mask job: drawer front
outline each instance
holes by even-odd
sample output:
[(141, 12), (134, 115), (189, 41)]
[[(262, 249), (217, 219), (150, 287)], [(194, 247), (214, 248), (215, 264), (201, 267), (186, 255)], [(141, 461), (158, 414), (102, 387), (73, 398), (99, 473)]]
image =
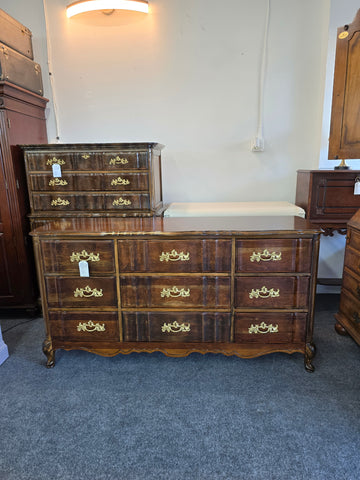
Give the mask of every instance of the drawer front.
[(357, 251), (360, 252), (360, 233), (355, 230), (351, 228), (348, 230), (347, 237), (347, 245)]
[(129, 194), (125, 193), (120, 195), (116, 194), (106, 194), (104, 197), (104, 209), (108, 211), (111, 210), (117, 211), (120, 210), (127, 210), (150, 209), (150, 200), (148, 194)]
[(231, 266), (231, 241), (225, 240), (119, 240), (118, 245), (120, 272), (188, 273), (197, 273), (206, 272), (213, 273), (230, 272)]
[(349, 292), (360, 302), (360, 278), (351, 275), (345, 271), (344, 271), (342, 284), (342, 288), (347, 290)]
[(342, 314), (358, 333), (360, 333), (360, 302), (349, 294), (346, 290), (342, 290), (340, 298), (340, 305), (339, 310), (341, 314)]
[(55, 178), (50, 174), (33, 174), (29, 176), (31, 189), (33, 191), (56, 191), (60, 192), (81, 191), (148, 191), (149, 188), (148, 173), (116, 173), (112, 174), (98, 173), (64, 173), (61, 178)]
[(80, 275), (79, 270), (79, 261), (86, 261), (88, 264), (90, 276), (98, 274), (111, 273), (115, 272), (113, 241), (108, 240), (86, 241), (80, 240), (69, 241), (63, 240), (41, 240), (42, 255), (45, 274), (54, 273), (60, 273), (76, 275)]
[(54, 164), (60, 165), (61, 171), (89, 171), (106, 170), (110, 171), (132, 169), (148, 169), (148, 156), (147, 152), (104, 152), (93, 152), (89, 151), (77, 152), (65, 152), (60, 150), (46, 153), (26, 153), (26, 160), (29, 171), (45, 171), (52, 172)]
[(104, 196), (100, 194), (100, 195), (85, 194), (81, 195), (61, 193), (55, 194), (32, 194), (32, 203), (34, 211), (84, 211), (99, 211), (103, 210), (104, 204)]
[(45, 280), (48, 302), (49, 307), (87, 307), (91, 306), (98, 307), (117, 307), (116, 282), (114, 277), (79, 278), (69, 277), (58, 277), (46, 277)]
[(356, 274), (360, 275), (360, 253), (350, 248), (346, 248), (345, 251), (344, 265)]
[(237, 343), (279, 344), (286, 343), (303, 343), (306, 339), (306, 330), (307, 314), (303, 313), (236, 313), (234, 321), (234, 341)]
[(290, 309), (295, 308), (307, 308), (309, 291), (309, 277), (236, 277), (235, 282), (235, 308), (286, 308)]
[(65, 341), (83, 341), (90, 342), (113, 341), (119, 341), (119, 325), (117, 312), (98, 312), (84, 313), (63, 311), (59, 312), (49, 311), (49, 320), (51, 336), (55, 339), (61, 339)]
[(312, 239), (305, 239), (298, 238), (294, 239), (274, 239), (252, 240), (238, 240), (236, 243), (236, 272), (282, 272), (280, 273), (293, 272), (306, 273), (311, 272), (312, 244)]
[(229, 342), (230, 338), (230, 313), (205, 313), (193, 312), (189, 313), (177, 312), (123, 312), (123, 329), (124, 341), (134, 342), (139, 341), (145, 342), (149, 341), (160, 342)]
[(331, 218), (335, 215), (338, 217), (348, 219), (360, 208), (360, 195), (354, 195), (355, 180), (358, 175), (354, 172), (349, 172), (331, 173), (315, 175), (313, 178), (312, 195), (313, 200), (311, 206), (310, 216), (314, 219), (322, 219)]
[(104, 194), (81, 194), (83, 195), (61, 193), (55, 194), (32, 194), (32, 202), (34, 211), (111, 211), (128, 210), (149, 209), (150, 203), (148, 194), (118, 194), (114, 195)]
[(197, 307), (220, 308), (230, 308), (230, 279), (227, 277), (186, 277), (166, 276), (156, 277), (154, 276), (140, 277), (120, 276), (121, 288), (121, 300), (123, 308), (168, 308), (170, 307), (187, 309)]

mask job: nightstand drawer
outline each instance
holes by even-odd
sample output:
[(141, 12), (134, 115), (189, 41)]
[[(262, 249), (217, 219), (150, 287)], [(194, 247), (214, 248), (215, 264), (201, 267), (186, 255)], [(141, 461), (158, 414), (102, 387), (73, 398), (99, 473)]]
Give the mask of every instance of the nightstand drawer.
[(235, 308), (278, 308), (282, 309), (303, 308), (307, 308), (308, 304), (309, 288), (309, 277), (277, 277), (273, 276), (251, 277), (236, 277), (235, 282)]
[(238, 240), (236, 243), (236, 272), (278, 272), (282, 273), (291, 272), (307, 273), (311, 271), (312, 240), (308, 239), (295, 238), (297, 239), (275, 239), (253, 240)]
[(116, 282), (114, 277), (79, 278), (73, 277), (45, 277), (45, 282), (49, 307), (93, 307), (113, 307), (117, 306)]
[(230, 338), (230, 313), (205, 313), (193, 312), (189, 313), (175, 312), (123, 312), (123, 329), (124, 341), (134, 342), (138, 341), (145, 342), (149, 341), (162, 342), (228, 342)]
[(57, 339), (61, 339), (65, 341), (85, 341), (90, 342), (113, 341), (119, 341), (119, 325), (117, 312), (93, 312), (89, 313), (69, 312), (70, 311), (49, 311), (49, 317), (50, 331), (52, 336)]
[(71, 241), (49, 240), (40, 241), (43, 254), (44, 274), (55, 273), (63, 273), (76, 275), (80, 275), (79, 270), (79, 261), (86, 261), (88, 264), (90, 276), (98, 274), (111, 273), (115, 273), (114, 250), (112, 240), (94, 241), (75, 240)]
[(346, 320), (356, 331), (356, 332), (360, 334), (360, 301), (359, 301), (345, 290), (342, 289), (340, 300), (339, 314), (343, 316)]
[(240, 343), (269, 343), (273, 344), (280, 343), (299, 343), (305, 341), (306, 329), (306, 313), (301, 313), (235, 313), (234, 341)]
[(143, 272), (166, 273), (193, 273), (204, 272), (215, 273), (230, 272), (231, 264), (231, 241), (227, 240), (142, 240), (130, 240), (118, 240), (119, 263), (121, 272)]
[(171, 276), (120, 276), (121, 288), (121, 300), (123, 308), (180, 308), (187, 309), (196, 307), (221, 308), (230, 308), (230, 277), (193, 277)]

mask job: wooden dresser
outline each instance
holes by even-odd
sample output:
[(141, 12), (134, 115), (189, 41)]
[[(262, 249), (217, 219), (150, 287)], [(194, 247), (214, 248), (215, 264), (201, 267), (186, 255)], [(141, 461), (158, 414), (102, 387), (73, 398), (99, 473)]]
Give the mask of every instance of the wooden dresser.
[(150, 216), (158, 214), (162, 211), (161, 152), (163, 146), (157, 143), (120, 143), (116, 144), (73, 144), (23, 145), (31, 210), (30, 219), (33, 228), (56, 218), (96, 216)]
[(313, 332), (314, 297), (320, 232), (301, 217), (282, 217), (126, 218), (81, 218), (58, 221), (43, 225), (32, 232), (35, 250), (47, 336), (44, 345), (48, 368), (54, 366), (56, 349), (81, 349), (107, 356), (123, 353), (160, 351), (170, 356), (185, 356), (193, 352), (210, 352), (243, 357), (254, 357), (274, 352), (304, 353), (306, 370), (313, 371), (312, 358), (315, 352), (312, 336)]
[(299, 170), (297, 173), (296, 204), (304, 209), (306, 213), (306, 218), (312, 223), (323, 229), (323, 234), (332, 236), (335, 230), (344, 235), (348, 221), (360, 207), (360, 194), (355, 194), (355, 184), (360, 181), (360, 171), (356, 170)]
[(348, 223), (348, 228), (346, 242), (342, 287), (341, 291), (339, 311), (335, 316), (337, 323), (335, 326), (336, 330), (339, 334), (344, 334), (349, 333), (360, 346), (360, 209), (357, 212)]

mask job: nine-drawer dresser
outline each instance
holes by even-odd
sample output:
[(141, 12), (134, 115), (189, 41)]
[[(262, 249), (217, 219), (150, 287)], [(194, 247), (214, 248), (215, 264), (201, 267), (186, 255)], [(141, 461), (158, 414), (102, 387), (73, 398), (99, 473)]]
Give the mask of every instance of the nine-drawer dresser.
[(41, 226), (32, 231), (41, 291), (42, 305), (47, 332), (44, 348), (48, 367), (54, 366), (56, 349), (81, 349), (107, 356), (123, 353), (160, 351), (170, 356), (183, 356), (196, 352), (254, 357), (274, 352), (304, 353), (306, 371), (313, 371), (312, 359), (315, 352), (313, 341), (314, 296), (320, 231), (301, 218), (292, 216), (268, 217), (171, 218), (153, 217), (114, 218), (84, 217), (54, 221)]

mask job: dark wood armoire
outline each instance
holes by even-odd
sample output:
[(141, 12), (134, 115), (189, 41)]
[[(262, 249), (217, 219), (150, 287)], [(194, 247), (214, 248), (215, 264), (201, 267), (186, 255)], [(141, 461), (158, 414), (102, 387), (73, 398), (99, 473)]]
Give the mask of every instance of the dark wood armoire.
[(48, 99), (5, 81), (0, 81), (0, 88), (0, 308), (13, 308), (32, 309), (36, 308), (38, 296), (31, 241), (28, 235), (29, 229), (29, 221), (27, 217), (29, 210), (29, 206), (23, 157), (19, 144), (46, 143), (47, 139), (45, 109)]

